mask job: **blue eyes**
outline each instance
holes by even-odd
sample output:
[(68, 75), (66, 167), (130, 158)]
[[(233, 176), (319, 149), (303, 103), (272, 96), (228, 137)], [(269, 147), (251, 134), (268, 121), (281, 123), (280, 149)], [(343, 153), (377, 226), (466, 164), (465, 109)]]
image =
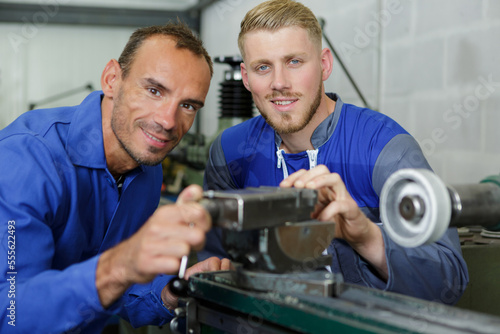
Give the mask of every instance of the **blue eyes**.
[[(259, 72), (264, 72), (270, 70), (271, 67), (268, 65), (260, 65), (256, 67), (256, 71)], [(288, 61), (288, 64), (293, 66), (301, 64), (301, 60), (297, 59), (290, 59), (292, 60)]]

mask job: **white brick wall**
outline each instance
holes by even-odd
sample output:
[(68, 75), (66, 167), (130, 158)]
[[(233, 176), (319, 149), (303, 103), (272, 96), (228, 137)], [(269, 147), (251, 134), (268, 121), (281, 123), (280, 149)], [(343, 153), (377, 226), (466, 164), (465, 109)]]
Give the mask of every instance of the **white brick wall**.
[[(497, 55), (500, 49), (496, 40), (499, 33), (500, 6), (497, 1), (465, 0), (456, 1), (450, 0), (423, 0), (415, 1), (407, 0), (400, 3), (410, 11), (402, 11), (400, 18), (404, 16), (407, 24), (396, 21), (387, 26), (382, 42), (382, 85), (380, 110), (385, 113), (385, 109), (419, 140), (433, 168), (449, 184), (477, 182), (487, 175), (500, 173), (496, 147), (500, 139), (495, 128), (495, 121), (498, 117), (500, 90), (500, 65)], [(399, 112), (410, 115), (398, 115), (397, 107), (403, 107)], [(384, 0), (382, 5), (387, 5), (391, 0)]]

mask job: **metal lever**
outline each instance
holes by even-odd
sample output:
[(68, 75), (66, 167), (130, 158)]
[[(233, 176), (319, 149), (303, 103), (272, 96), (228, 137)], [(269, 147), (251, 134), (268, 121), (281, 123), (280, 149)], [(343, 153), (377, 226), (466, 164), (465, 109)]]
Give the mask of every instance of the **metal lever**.
[[(187, 297), (188, 287), (188, 282), (184, 278), (187, 267), (188, 261), (188, 255), (184, 255), (181, 260), (178, 276), (173, 279), (170, 283), (169, 290), (175, 295), (179, 297)], [(219, 213), (219, 208), (217, 203), (210, 201), (201, 201), (202, 206), (208, 211), (212, 218), (212, 220), (217, 220)]]
[(187, 297), (188, 287), (188, 283), (184, 278), (187, 266), (188, 260), (188, 255), (184, 255), (181, 260), (178, 276), (173, 279), (170, 283), (169, 290), (175, 295), (179, 297)]

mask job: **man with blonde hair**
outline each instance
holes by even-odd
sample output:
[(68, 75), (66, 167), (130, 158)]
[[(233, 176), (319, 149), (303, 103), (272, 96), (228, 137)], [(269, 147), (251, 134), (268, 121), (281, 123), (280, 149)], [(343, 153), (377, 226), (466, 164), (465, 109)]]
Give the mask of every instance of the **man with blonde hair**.
[[(288, 0), (271, 0), (260, 4), (248, 12), (242, 22), (238, 42), (243, 59), (241, 66), (243, 83), (250, 92), (261, 115), (224, 131), (212, 145), (205, 175), (205, 189), (234, 189), (252, 186), (274, 186), (318, 189), (320, 200), (312, 217), (323, 221), (332, 220), (336, 222), (335, 238), (326, 251), (333, 256), (331, 270), (342, 274), (345, 281), (449, 304), (457, 303), (468, 282), (467, 267), (462, 257), (457, 231), (452, 228), (436, 243), (412, 249), (400, 247), (388, 238), (380, 221), (378, 209), (380, 191), (387, 178), (394, 172), (402, 168), (430, 168), (418, 144), (413, 137), (393, 120), (375, 111), (344, 103), (337, 94), (325, 93), (324, 82), (332, 72), (333, 57), (330, 49), (321, 47), (321, 28), (312, 11), (299, 2)], [(205, 258), (209, 254), (223, 255), (218, 232), (214, 231), (209, 234), (207, 246), (199, 258)]]

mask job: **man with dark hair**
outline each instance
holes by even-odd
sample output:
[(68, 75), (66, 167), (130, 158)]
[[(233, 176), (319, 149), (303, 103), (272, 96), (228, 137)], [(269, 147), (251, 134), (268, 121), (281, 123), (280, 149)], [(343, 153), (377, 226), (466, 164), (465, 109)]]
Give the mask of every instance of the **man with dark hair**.
[(208, 63), (211, 77), (213, 74), (213, 64), (211, 58), (201, 42), (189, 29), (185, 24), (180, 23), (176, 25), (172, 24), (161, 26), (152, 26), (136, 30), (131, 36), (120, 56), (118, 62), (122, 69), (123, 77), (127, 76), (133, 60), (139, 48), (144, 40), (153, 35), (161, 35), (170, 36), (176, 39), (177, 43), (177, 48), (184, 48), (190, 51), (194, 54), (203, 57)]
[[(321, 46), (321, 28), (316, 18), (309, 8), (298, 2), (289, 0), (272, 0), (261, 3), (248, 12), (242, 22), (238, 42), (243, 59), (241, 70), (243, 83), (250, 92), (261, 115), (224, 131), (213, 143), (205, 175), (205, 187), (209, 189), (232, 189), (261, 186), (274, 186), (318, 189), (319, 202), (313, 215), (316, 219), (336, 222), (335, 238), (326, 251), (332, 255), (331, 271), (342, 274), (345, 281), (449, 304), (457, 302), (468, 283), (468, 272), (461, 251), (456, 229), (451, 229), (436, 243), (412, 249), (400, 247), (388, 238), (380, 221), (378, 210), (380, 192), (385, 181), (392, 173), (401, 168), (430, 168), (416, 140), (393, 120), (375, 111), (344, 103), (337, 94), (326, 94), (324, 84), (332, 72), (333, 57), (330, 50)], [(224, 254), (217, 232), (209, 232), (206, 250), (200, 253), (200, 258)]]
[[(3, 240), (1, 270), (4, 276), (0, 284), (2, 319), (0, 333), (59, 333), (69, 331), (84, 333), (99, 333), (110, 316), (118, 314), (136, 326), (151, 324), (160, 325), (170, 320), (178, 299), (169, 292), (167, 285), (179, 268), (181, 257), (202, 246), (211, 222), (209, 215), (196, 201), (203, 195), (200, 186), (187, 187), (180, 195), (177, 204), (158, 207), (162, 177), (160, 163), (182, 138), (192, 124), (197, 111), (203, 106), (212, 75), (212, 63), (200, 40), (185, 25), (169, 24), (164, 26), (139, 29), (134, 33), (119, 62), (113, 59), (108, 62), (101, 76), (102, 91), (92, 92), (79, 106), (30, 111), (24, 114), (0, 132), (0, 149), (2, 156), (0, 167), (0, 223)], [(186, 276), (199, 271), (225, 269), (229, 261), (212, 258), (188, 269)]]

